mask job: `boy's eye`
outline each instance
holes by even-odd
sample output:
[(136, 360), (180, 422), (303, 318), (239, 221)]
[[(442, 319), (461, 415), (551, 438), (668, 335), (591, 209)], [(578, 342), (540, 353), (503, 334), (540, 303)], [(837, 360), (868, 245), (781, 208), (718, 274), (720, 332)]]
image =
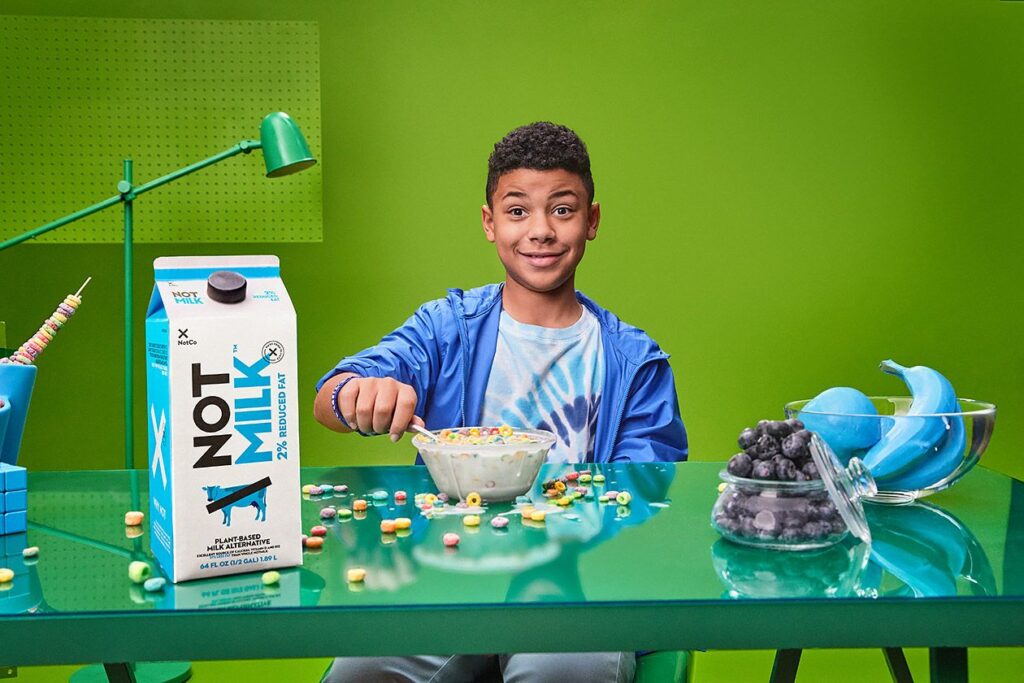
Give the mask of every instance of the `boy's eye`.
[(520, 207), (514, 207), (509, 210), (510, 214), (517, 217), (525, 216), (525, 210)]
[(566, 206), (559, 206), (554, 210), (556, 215), (563, 216), (567, 216), (574, 210), (570, 207)]

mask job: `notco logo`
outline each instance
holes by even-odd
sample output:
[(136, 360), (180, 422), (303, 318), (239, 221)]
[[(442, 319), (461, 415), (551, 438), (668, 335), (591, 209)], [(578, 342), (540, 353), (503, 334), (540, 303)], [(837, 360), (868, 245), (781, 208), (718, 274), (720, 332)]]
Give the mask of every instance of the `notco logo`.
[(178, 329), (179, 336), (178, 334), (177, 344), (180, 346), (195, 346), (199, 343), (196, 340), (192, 339), (188, 336), (188, 328), (185, 329)]

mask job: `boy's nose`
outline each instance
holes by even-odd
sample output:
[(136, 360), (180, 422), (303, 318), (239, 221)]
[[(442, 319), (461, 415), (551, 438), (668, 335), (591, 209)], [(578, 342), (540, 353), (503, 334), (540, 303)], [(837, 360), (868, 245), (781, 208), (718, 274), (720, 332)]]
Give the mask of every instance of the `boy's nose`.
[(545, 216), (540, 216), (531, 221), (529, 225), (528, 238), (532, 240), (544, 241), (548, 241), (554, 238), (555, 234), (555, 230)]

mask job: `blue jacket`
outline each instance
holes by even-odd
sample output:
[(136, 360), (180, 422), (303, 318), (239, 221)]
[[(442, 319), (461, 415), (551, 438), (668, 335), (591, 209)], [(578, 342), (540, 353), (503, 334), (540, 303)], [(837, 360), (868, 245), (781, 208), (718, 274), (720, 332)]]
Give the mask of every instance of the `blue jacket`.
[[(369, 377), (391, 377), (414, 388), (418, 397), (416, 414), (422, 416), (428, 429), (480, 424), (483, 402), (496, 347), (503, 285), (497, 284), (468, 290), (450, 289), (447, 297), (425, 303), (401, 326), (376, 345), (344, 359), (317, 383), (317, 390), (333, 375), (346, 371)], [(577, 299), (600, 321), (605, 365), (604, 382), (596, 427), (594, 461), (678, 461), (687, 459), (688, 446), (668, 357), (645, 332), (627, 324), (577, 291)]]

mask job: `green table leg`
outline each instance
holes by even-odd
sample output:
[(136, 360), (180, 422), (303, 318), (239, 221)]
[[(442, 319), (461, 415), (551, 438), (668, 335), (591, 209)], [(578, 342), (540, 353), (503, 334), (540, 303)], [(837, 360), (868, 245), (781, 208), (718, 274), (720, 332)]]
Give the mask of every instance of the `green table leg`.
[(190, 662), (147, 662), (145, 663), (110, 663), (85, 667), (75, 672), (70, 679), (71, 683), (141, 683), (181, 683), (190, 679), (192, 674)]
[(894, 683), (913, 683), (913, 678), (908, 665), (902, 648), (882, 648), (890, 674)]
[(930, 648), (929, 652), (930, 670), (930, 679), (932, 683), (968, 683), (968, 673), (967, 648)]
[(796, 676), (802, 651), (801, 649), (777, 650), (770, 678), (770, 683), (794, 683)]

